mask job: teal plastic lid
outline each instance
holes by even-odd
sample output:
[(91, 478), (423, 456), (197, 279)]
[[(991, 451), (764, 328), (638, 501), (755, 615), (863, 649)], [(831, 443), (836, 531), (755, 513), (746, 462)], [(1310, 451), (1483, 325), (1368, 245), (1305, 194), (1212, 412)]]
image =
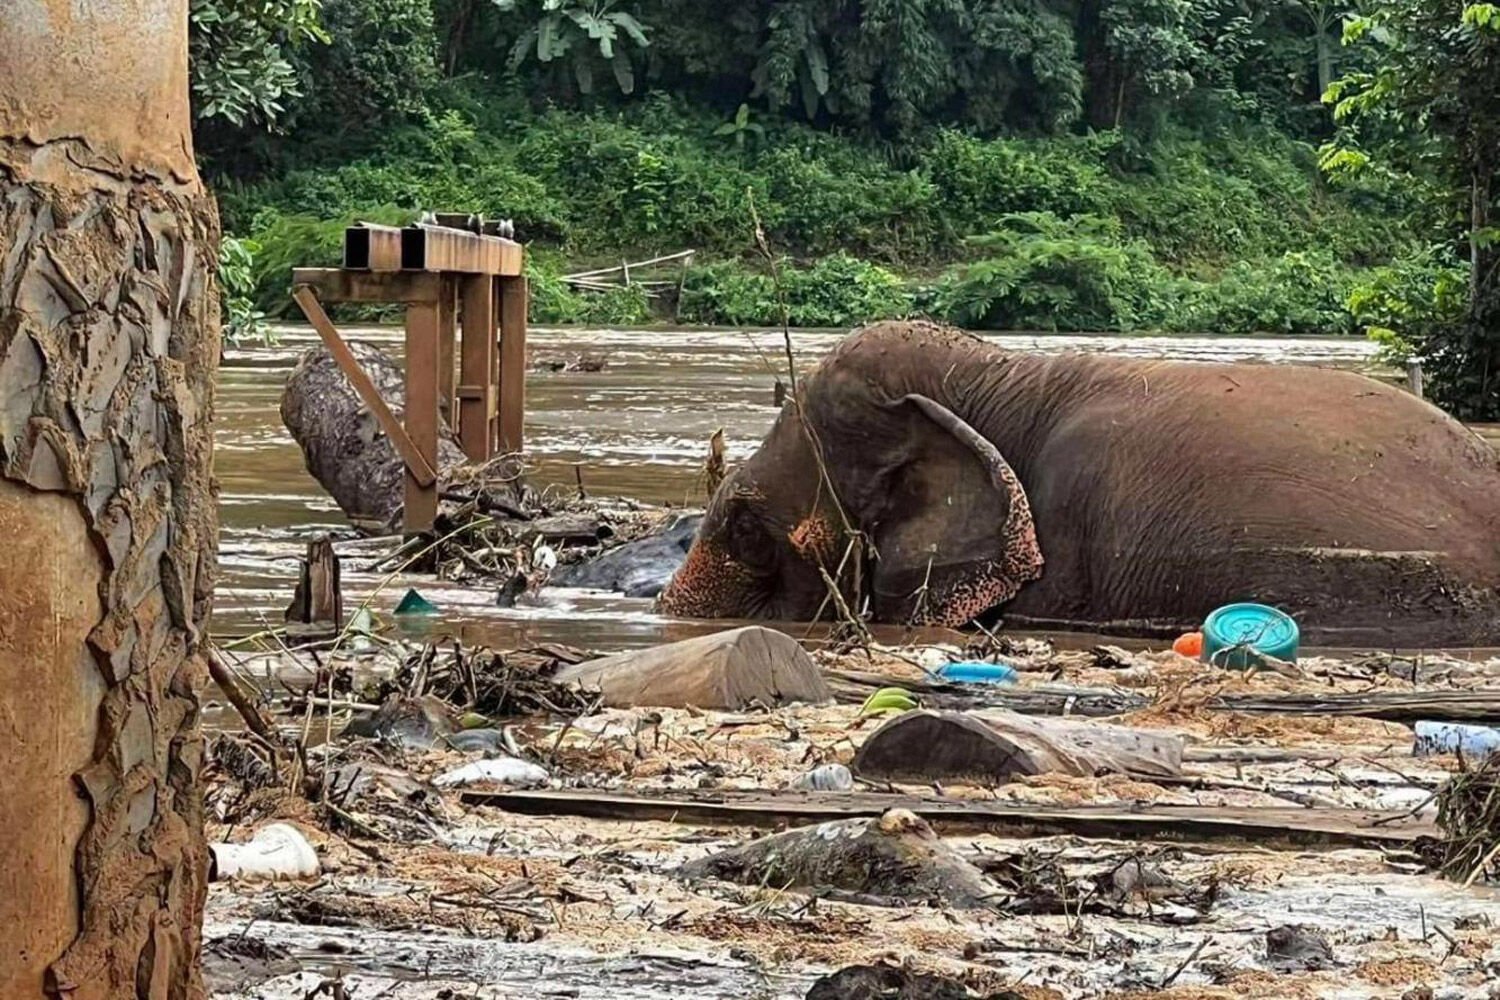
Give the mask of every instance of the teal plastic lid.
[(1218, 651), (1238, 646), (1247, 646), (1260, 653), (1288, 661), (1296, 660), (1300, 639), (1300, 631), (1294, 619), (1278, 609), (1254, 603), (1241, 603), (1221, 607), (1209, 615), (1204, 625), (1204, 659), (1209, 659)]

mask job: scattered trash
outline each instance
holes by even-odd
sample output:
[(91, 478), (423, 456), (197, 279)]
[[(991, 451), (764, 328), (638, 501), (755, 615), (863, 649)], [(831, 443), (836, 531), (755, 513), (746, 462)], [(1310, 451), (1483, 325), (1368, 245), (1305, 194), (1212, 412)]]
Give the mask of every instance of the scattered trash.
[(1460, 753), (1467, 757), (1482, 758), (1500, 750), (1500, 730), (1486, 726), (1426, 721), (1419, 721), (1414, 724), (1414, 737), (1413, 756), (1430, 756)]
[(340, 736), (360, 736), (391, 741), (412, 749), (424, 750), (433, 747), (440, 739), (458, 731), (461, 727), (455, 712), (449, 704), (441, 699), (430, 695), (415, 698), (396, 696), (387, 699), (373, 715), (352, 720), (342, 732)]
[(904, 809), (891, 809), (879, 818), (829, 822), (770, 836), (682, 865), (678, 874), (689, 880), (713, 878), (750, 885), (838, 891), (840, 900), (890, 906), (896, 900), (934, 902), (957, 909), (989, 908), (1000, 890), (980, 870), (940, 839), (925, 820)]
[(908, 690), (897, 687), (885, 687), (877, 690), (870, 695), (861, 706), (858, 714), (861, 718), (876, 715), (907, 712), (918, 707), (920, 703)]
[(550, 779), (548, 772), (539, 766), (513, 757), (500, 757), (474, 761), (433, 778), (432, 784), (437, 787), (462, 787), (484, 783), (495, 783), (521, 788), (547, 784)]
[(427, 615), (436, 615), (440, 613), (438, 608), (413, 588), (408, 590), (393, 613), (400, 616)]
[(854, 788), (854, 778), (848, 767), (842, 764), (835, 763), (821, 766), (803, 775), (792, 786), (796, 788), (818, 791), (848, 791)]
[(766, 707), (796, 702), (821, 703), (832, 698), (817, 666), (800, 644), (785, 633), (759, 626), (751, 626), (588, 661), (558, 672), (556, 682), (575, 685), (584, 690), (602, 691), (604, 704), (616, 707), (641, 706), (739, 710), (755, 702)]
[(1224, 606), (1211, 613), (1205, 621), (1203, 629), (1203, 660), (1214, 665), (1234, 669), (1247, 669), (1256, 663), (1257, 655), (1295, 664), (1299, 650), (1300, 632), (1295, 620), (1277, 609), (1258, 604), (1242, 603)]
[(937, 670), (938, 675), (946, 680), (959, 683), (990, 684), (1015, 684), (1018, 674), (1014, 668), (1002, 663), (970, 661), (948, 662)]
[(1200, 632), (1192, 632), (1179, 636), (1174, 642), (1172, 648), (1179, 655), (1193, 659), (1198, 659), (1203, 656), (1204, 644), (1204, 634)]
[(1315, 928), (1305, 925), (1281, 925), (1266, 932), (1266, 958), (1269, 965), (1281, 971), (1317, 971), (1332, 968), (1336, 964), (1332, 948), (1324, 934)]
[(317, 853), (300, 831), (287, 823), (273, 823), (260, 829), (249, 842), (241, 844), (215, 843), (210, 845), (212, 864), (211, 879), (217, 881), (236, 878), (246, 880), (268, 880), (309, 878), (317, 875), (321, 869)]
[(442, 743), (453, 749), (463, 752), (491, 752), (507, 748), (505, 733), (492, 728), (475, 728), (465, 730), (442, 737)]
[[(974, 1000), (978, 996), (956, 980), (942, 976), (914, 971), (890, 965), (859, 965), (846, 967), (816, 981), (807, 992), (805, 1000), (925, 1000)], [(984, 1000), (1021, 1000), (1022, 994), (1009, 990), (984, 995)]]

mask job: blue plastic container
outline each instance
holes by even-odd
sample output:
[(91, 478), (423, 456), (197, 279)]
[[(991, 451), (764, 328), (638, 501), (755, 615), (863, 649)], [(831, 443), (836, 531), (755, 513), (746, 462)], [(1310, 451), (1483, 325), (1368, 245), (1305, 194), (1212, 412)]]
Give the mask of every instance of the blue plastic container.
[(961, 661), (947, 663), (936, 672), (946, 680), (961, 683), (992, 684), (1005, 684), (1014, 683), (1017, 678), (1017, 670), (1005, 664), (985, 662)]
[(1295, 620), (1280, 610), (1268, 606), (1250, 603), (1240, 603), (1221, 607), (1209, 615), (1203, 626), (1204, 641), (1202, 658), (1205, 662), (1236, 669), (1246, 669), (1253, 665), (1257, 654), (1295, 663), (1300, 645), (1300, 631)]

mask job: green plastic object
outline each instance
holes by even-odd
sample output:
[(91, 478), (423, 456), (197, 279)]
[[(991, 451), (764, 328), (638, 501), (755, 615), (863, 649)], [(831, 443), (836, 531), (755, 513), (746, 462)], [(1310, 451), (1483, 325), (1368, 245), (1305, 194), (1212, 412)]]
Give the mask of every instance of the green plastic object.
[(414, 589), (409, 589), (395, 610), (395, 614), (401, 616), (424, 615), (439, 615), (439, 609)]
[(1209, 615), (1203, 626), (1203, 661), (1216, 665), (1236, 669), (1246, 669), (1256, 664), (1259, 655), (1289, 662), (1296, 662), (1300, 642), (1300, 631), (1295, 620), (1277, 608), (1251, 603), (1238, 603), (1221, 607)]

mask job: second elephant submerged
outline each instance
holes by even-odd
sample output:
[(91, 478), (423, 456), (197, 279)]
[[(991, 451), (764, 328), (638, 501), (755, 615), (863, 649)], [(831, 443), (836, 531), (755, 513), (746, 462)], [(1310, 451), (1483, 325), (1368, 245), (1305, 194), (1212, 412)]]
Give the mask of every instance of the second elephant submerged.
[(851, 607), (867, 606), (875, 621), (960, 625), (1001, 608), (1009, 625), (1165, 636), (1196, 626), (1213, 607), (1242, 599), (1274, 604), (1294, 614), (1311, 644), (1413, 646), (1500, 644), (1500, 458), (1458, 422), (1414, 396), (1351, 373), (1308, 368), (1139, 361), (1086, 353), (1046, 357), (1005, 351), (972, 336), (925, 323), (882, 323), (850, 336), (805, 380), (758, 450), (717, 491), (686, 561), (661, 597), (663, 611), (695, 617), (809, 619), (823, 612), (834, 579)]

